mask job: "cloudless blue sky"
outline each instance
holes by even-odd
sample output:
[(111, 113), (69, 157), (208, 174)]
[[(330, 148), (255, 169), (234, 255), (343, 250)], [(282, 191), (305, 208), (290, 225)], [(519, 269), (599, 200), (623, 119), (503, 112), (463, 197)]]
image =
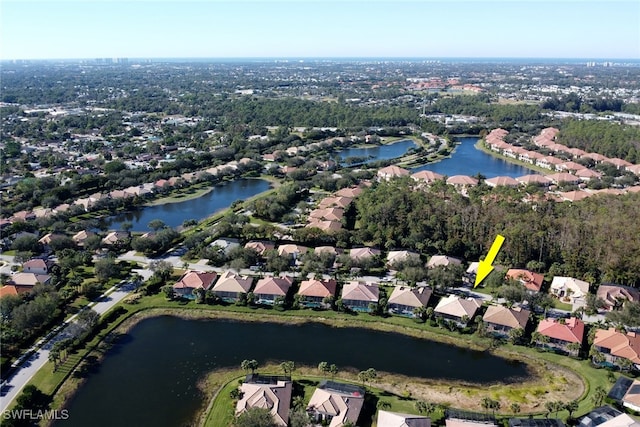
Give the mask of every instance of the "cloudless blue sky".
[(89, 0), (62, 1), (52, 0), (0, 0), (0, 59), (35, 59), (125, 57), (134, 58), (229, 57), (540, 57), (563, 58), (640, 58), (640, 1), (541, 0), (533, 1), (506, 0), (498, 1), (419, 1), (336, 0), (322, 1), (291, 0), (287, 1), (191, 1), (145, 0), (123, 1)]

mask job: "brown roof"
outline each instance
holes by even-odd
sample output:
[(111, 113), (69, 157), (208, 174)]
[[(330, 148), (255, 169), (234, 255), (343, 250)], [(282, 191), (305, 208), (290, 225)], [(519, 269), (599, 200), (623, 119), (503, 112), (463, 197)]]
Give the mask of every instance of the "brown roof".
[(523, 284), (527, 289), (537, 292), (539, 292), (544, 280), (544, 275), (537, 273), (524, 269), (509, 269), (506, 274), (506, 278), (516, 280)]
[(226, 272), (222, 274), (216, 284), (214, 285), (213, 290), (219, 292), (227, 292), (246, 293), (250, 290), (252, 283), (253, 279), (247, 276), (241, 276), (237, 274), (230, 271), (226, 271)]
[(442, 175), (428, 170), (424, 170), (413, 174), (410, 176), (415, 180), (423, 180), (429, 183), (439, 180), (441, 180), (445, 177)]
[(374, 302), (378, 302), (379, 296), (379, 288), (377, 284), (367, 284), (359, 282), (351, 282), (343, 286), (341, 298), (344, 300), (350, 300)]
[(603, 300), (610, 308), (615, 306), (618, 299), (632, 301), (636, 302), (640, 301), (640, 291), (634, 288), (616, 285), (599, 285), (597, 292), (597, 297)]
[(292, 381), (278, 381), (274, 384), (268, 384), (245, 382), (239, 387), (243, 397), (237, 402), (236, 409), (236, 414), (239, 414), (251, 408), (263, 408), (269, 410), (272, 415), (276, 425), (286, 427), (288, 422), (292, 391)]
[(407, 170), (403, 168), (394, 165), (389, 166), (385, 167), (378, 170), (377, 175), (384, 178), (397, 177), (406, 176), (411, 173)]
[(427, 287), (417, 287), (413, 288), (401, 286), (396, 286), (388, 300), (388, 304), (395, 304), (413, 307), (419, 307), (427, 305), (432, 294), (432, 290)]
[(266, 277), (258, 281), (254, 290), (254, 294), (260, 294), (273, 295), (286, 296), (287, 293), (293, 282), (293, 279), (287, 276), (282, 277)]
[(532, 174), (528, 175), (526, 175), (519, 177), (516, 178), (517, 181), (523, 184), (527, 184), (546, 185), (550, 183), (551, 181), (546, 177), (542, 175)]
[(505, 326), (512, 328), (525, 328), (528, 322), (530, 311), (520, 308), (509, 308), (501, 306), (489, 306), (483, 318), (483, 320), (488, 323)]
[(31, 286), (27, 286), (5, 285), (0, 288), (0, 298), (10, 295), (18, 295), (29, 292), (32, 288)]
[(481, 305), (480, 299), (471, 298), (463, 299), (455, 295), (451, 295), (441, 299), (434, 311), (437, 313), (449, 315), (454, 317), (461, 318), (466, 315), (470, 318), (472, 318)]
[(275, 249), (275, 244), (271, 242), (265, 241), (250, 241), (245, 244), (245, 248), (253, 249), (257, 252), (262, 255), (266, 250), (271, 250)]
[(465, 175), (455, 175), (450, 177), (446, 180), (447, 184), (456, 185), (472, 186), (477, 184), (478, 180), (469, 176)]

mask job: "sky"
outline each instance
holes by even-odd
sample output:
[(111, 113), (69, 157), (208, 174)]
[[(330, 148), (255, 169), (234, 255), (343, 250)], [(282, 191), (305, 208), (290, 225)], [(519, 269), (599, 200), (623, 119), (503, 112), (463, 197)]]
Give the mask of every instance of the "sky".
[(308, 58), (312, 57), (513, 58), (581, 58), (640, 59), (640, 0), (532, 0), (470, 1), (406, 0), (387, 1), (377, 0), (272, 1), (216, 0), (183, 1), (175, 0), (72, 0), (0, 0), (0, 59), (161, 58)]

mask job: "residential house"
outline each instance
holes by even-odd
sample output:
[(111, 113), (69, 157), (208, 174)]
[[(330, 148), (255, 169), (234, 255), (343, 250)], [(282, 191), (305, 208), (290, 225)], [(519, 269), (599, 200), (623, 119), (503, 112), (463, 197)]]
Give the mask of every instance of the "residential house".
[[(461, 418), (448, 416), (445, 420), (445, 427), (499, 427), (494, 417), (487, 415), (482, 415), (479, 419), (476, 415), (471, 419), (467, 419)], [(473, 415), (469, 414), (470, 418)]]
[(558, 184), (566, 183), (567, 184), (579, 184), (581, 180), (576, 176), (567, 172), (558, 172), (558, 173), (547, 175), (547, 178), (550, 179), (553, 183)]
[(441, 267), (446, 267), (452, 265), (459, 265), (463, 262), (460, 259), (443, 255), (433, 255), (426, 264), (427, 268), (433, 268), (443, 266)]
[(288, 257), (295, 261), (302, 255), (304, 255), (308, 250), (308, 248), (300, 245), (292, 244), (284, 244), (277, 247), (278, 255), (285, 257)]
[(239, 294), (246, 294), (250, 291), (253, 279), (247, 276), (241, 276), (231, 271), (227, 271), (222, 274), (212, 289), (215, 295), (228, 302), (232, 302), (237, 300)]
[(617, 285), (599, 285), (596, 296), (604, 302), (606, 310), (612, 310), (615, 308), (620, 308), (626, 301), (635, 302), (640, 302), (640, 291), (637, 289), (625, 286)]
[(549, 186), (551, 181), (543, 175), (531, 174), (522, 176), (516, 178), (516, 182), (517, 181), (523, 185)]
[(377, 417), (377, 427), (431, 427), (430, 418), (423, 416), (392, 412), (379, 409)]
[(260, 408), (267, 409), (271, 414), (276, 425), (285, 427), (288, 425), (292, 391), (292, 382), (289, 377), (266, 376), (252, 375), (247, 376), (245, 380), (240, 386), (241, 397), (236, 404), (236, 415), (239, 415), (251, 408)]
[(48, 233), (41, 238), (40, 238), (38, 242), (42, 244), (42, 245), (49, 246), (53, 240), (64, 238), (65, 236), (61, 234), (52, 233)]
[(415, 309), (427, 306), (432, 294), (432, 289), (425, 286), (416, 287), (396, 286), (388, 300), (387, 306), (390, 313), (405, 316), (416, 317)]
[(479, 262), (475, 261), (470, 263), (462, 279), (464, 283), (475, 285), (475, 282), (479, 265)]
[(51, 279), (51, 276), (47, 274), (38, 274), (21, 272), (14, 275), (13, 274), (7, 284), (18, 286), (28, 286), (32, 287), (38, 284), (42, 284), (46, 285), (50, 283)]
[(173, 285), (174, 292), (177, 296), (189, 299), (194, 299), (196, 296), (194, 292), (198, 289), (205, 291), (210, 290), (217, 277), (217, 273), (211, 272), (188, 271), (182, 276), (180, 280)]
[(353, 199), (348, 197), (337, 196), (333, 197), (325, 197), (319, 202), (318, 207), (322, 209), (327, 208), (336, 207), (344, 209), (348, 207), (351, 203)]
[(245, 244), (245, 248), (255, 250), (259, 255), (263, 256), (265, 252), (266, 251), (275, 249), (275, 245), (273, 242), (263, 241), (250, 241)]
[(544, 279), (544, 275), (537, 273), (524, 269), (509, 269), (506, 274), (506, 279), (516, 281), (523, 285), (528, 291), (533, 292), (540, 292)]
[(469, 176), (465, 175), (455, 175), (450, 177), (446, 181), (446, 183), (452, 185), (457, 188), (460, 189), (477, 185), (478, 184), (478, 180)]
[(575, 355), (577, 355), (583, 342), (585, 329), (585, 324), (579, 319), (573, 317), (568, 319), (547, 318), (542, 320), (537, 327), (537, 331), (540, 335), (548, 337), (548, 341), (545, 345), (548, 347)]
[(343, 197), (347, 197), (352, 199), (357, 197), (358, 196), (362, 193), (363, 189), (359, 187), (347, 187), (349, 188), (344, 188), (335, 192), (335, 196)]
[(112, 231), (105, 236), (102, 240), (103, 245), (114, 245), (121, 244), (127, 241), (129, 237), (129, 233), (124, 231)]
[(282, 298), (286, 297), (287, 293), (293, 284), (293, 279), (287, 275), (282, 277), (266, 277), (259, 280), (253, 292), (256, 298), (256, 303), (270, 305), (274, 305), (276, 298), (280, 297)]
[(640, 380), (635, 380), (624, 376), (620, 376), (608, 394), (607, 397), (615, 402), (636, 412), (640, 412)]
[(392, 267), (399, 264), (404, 262), (414, 260), (420, 261), (420, 257), (418, 253), (410, 251), (404, 250), (398, 251), (389, 251), (387, 255), (387, 265)]
[(578, 427), (640, 427), (640, 423), (634, 419), (618, 410), (609, 406), (605, 406), (594, 409), (582, 418), (580, 420)]
[(331, 381), (322, 381), (313, 394), (306, 409), (315, 424), (322, 424), (331, 427), (340, 427), (348, 423), (356, 425), (359, 416), (364, 403), (365, 389), (354, 385), (339, 383)]
[(337, 282), (333, 279), (327, 280), (309, 279), (311, 280), (302, 281), (298, 293), (300, 297), (300, 304), (304, 307), (320, 307), (325, 306), (324, 299), (328, 297), (335, 298), (337, 286)]
[(213, 247), (218, 247), (226, 255), (236, 248), (240, 247), (240, 243), (238, 239), (234, 238), (229, 238), (226, 237), (222, 238), (218, 238), (209, 245)]
[(379, 288), (377, 284), (373, 283), (370, 284), (356, 281), (349, 282), (343, 286), (341, 297), (344, 306), (354, 311), (358, 311), (367, 312), (371, 311), (369, 307), (372, 304), (377, 304), (379, 299)]
[(508, 422), (509, 427), (565, 427), (565, 425), (560, 419), (548, 418), (510, 418)]
[(585, 298), (589, 291), (590, 283), (570, 277), (563, 277), (557, 276), (553, 278), (550, 288), (550, 293), (554, 295), (563, 301), (571, 303), (574, 307), (574, 309), (585, 305)]
[(448, 320), (453, 321), (460, 327), (465, 327), (469, 321), (473, 319), (476, 313), (482, 304), (481, 299), (471, 298), (464, 299), (454, 295), (450, 295), (441, 299), (434, 311), (435, 316)]
[(30, 292), (34, 288), (31, 286), (19, 286), (8, 284), (0, 287), (0, 298), (7, 296), (18, 296), (22, 294)]
[(502, 186), (517, 187), (520, 183), (513, 178), (506, 176), (497, 176), (497, 177), (486, 179), (485, 182), (488, 186), (493, 187)]
[(354, 261), (362, 261), (370, 259), (381, 255), (381, 251), (378, 249), (366, 247), (362, 248), (352, 248), (349, 253), (350, 258)]
[(325, 254), (326, 253), (331, 255), (338, 256), (341, 252), (340, 250), (332, 246), (319, 246), (314, 248), (314, 254), (317, 255)]
[(413, 174), (411, 176), (412, 179), (419, 182), (423, 182), (427, 184), (430, 184), (436, 181), (445, 179), (443, 175), (427, 170), (423, 170)]
[(49, 273), (50, 263), (49, 263), (43, 259), (39, 258), (34, 258), (22, 264), (22, 271), (26, 273), (32, 273), (40, 275), (45, 275)]
[(483, 317), (483, 321), (487, 329), (487, 332), (491, 333), (497, 336), (506, 337), (508, 336), (511, 330), (520, 328), (524, 330), (526, 328), (530, 315), (530, 311), (520, 308), (522, 307), (509, 308), (502, 306), (493, 305), (488, 307)]
[(89, 230), (83, 230), (76, 233), (73, 237), (72, 235), (72, 240), (79, 246), (84, 246), (85, 243), (87, 239), (96, 235), (97, 234)]
[(596, 350), (603, 354), (608, 362), (616, 364), (621, 363), (621, 359), (626, 359), (635, 365), (640, 370), (640, 334), (633, 332), (629, 332), (625, 333), (619, 332), (613, 327), (608, 329), (597, 329), (593, 344)]
[(393, 165), (378, 169), (377, 175), (380, 180), (388, 180), (400, 177), (407, 176), (411, 173), (409, 171), (400, 167)]

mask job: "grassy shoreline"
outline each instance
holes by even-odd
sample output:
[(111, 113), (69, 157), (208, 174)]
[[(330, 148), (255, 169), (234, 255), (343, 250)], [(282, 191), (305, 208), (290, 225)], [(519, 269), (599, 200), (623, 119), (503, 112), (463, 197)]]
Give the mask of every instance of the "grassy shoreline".
[[(145, 319), (165, 315), (170, 315), (190, 319), (224, 319), (233, 321), (272, 322), (287, 324), (310, 322), (322, 323), (335, 327), (359, 327), (383, 331), (389, 331), (473, 349), (488, 351), (486, 340), (472, 339), (476, 336), (457, 336), (441, 331), (426, 330), (421, 324), (394, 317), (382, 319), (371, 316), (363, 316), (359, 319), (332, 312), (317, 313), (304, 310), (284, 312), (279, 312), (231, 306), (227, 307), (199, 305), (192, 303), (182, 306), (176, 306), (176, 302), (166, 301), (163, 297), (153, 296), (138, 306), (124, 305), (130, 310), (100, 335), (101, 339), (87, 350), (83, 357), (91, 356), (95, 358), (94, 363), (98, 363), (105, 355), (109, 341), (120, 334), (125, 334), (139, 322)], [(549, 353), (542, 353), (530, 348), (507, 345), (491, 351), (497, 356), (521, 361), (532, 367), (537, 375), (535, 381), (514, 385), (496, 385), (479, 387), (463, 383), (439, 382), (426, 379), (404, 377), (384, 372), (384, 377), (391, 379), (384, 389), (400, 395), (409, 389), (413, 396), (428, 396), (429, 401), (455, 406), (464, 400), (476, 402), (476, 411), (482, 397), (487, 396), (497, 400), (527, 402), (532, 397), (548, 398), (549, 388), (562, 387), (562, 382), (553, 382), (556, 374), (565, 371), (579, 380), (578, 390), (572, 385), (574, 393), (569, 398), (581, 400), (580, 409), (586, 411), (591, 408), (590, 396), (598, 385), (607, 385), (606, 371), (592, 369), (588, 363)], [(57, 386), (50, 384), (49, 393), (55, 392), (54, 407), (61, 408), (68, 404), (86, 379), (67, 375)], [(530, 408), (529, 412), (535, 415), (542, 415), (543, 405), (538, 402), (538, 407)], [(51, 375), (49, 371), (40, 378), (44, 380)], [(568, 396), (565, 391), (558, 392), (560, 397)], [(213, 394), (216, 390), (207, 389), (206, 394)], [(79, 359), (73, 369), (81, 364)], [(455, 401), (451, 401), (449, 396), (455, 396)]]
[(533, 165), (529, 163), (525, 162), (509, 157), (500, 154), (488, 148), (482, 139), (479, 139), (477, 143), (473, 146), (478, 149), (494, 157), (501, 159), (510, 163), (518, 165), (530, 170), (546, 175), (551, 174), (553, 171)]

